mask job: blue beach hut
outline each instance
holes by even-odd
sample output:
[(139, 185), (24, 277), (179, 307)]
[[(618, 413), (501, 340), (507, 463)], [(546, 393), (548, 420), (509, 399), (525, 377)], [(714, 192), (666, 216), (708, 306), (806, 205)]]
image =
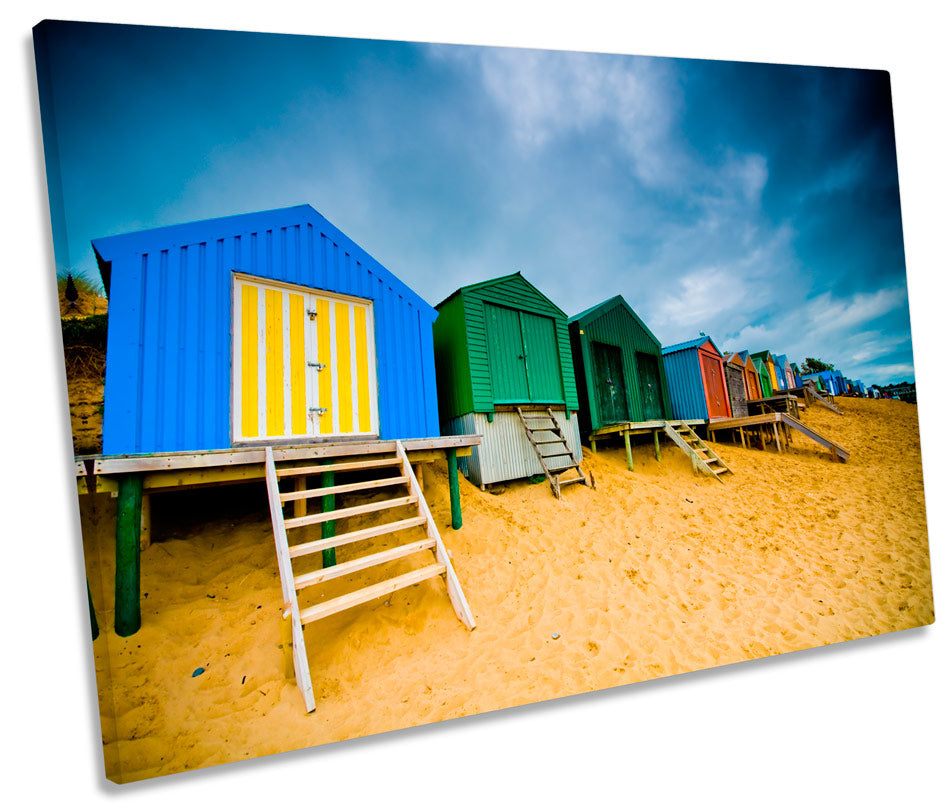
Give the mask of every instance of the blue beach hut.
[(92, 240), (109, 303), (103, 443), (104, 455), (220, 449), (276, 441), (295, 443), (331, 440), (431, 437), (439, 435), (432, 333), (436, 310), (309, 205), (199, 221)]

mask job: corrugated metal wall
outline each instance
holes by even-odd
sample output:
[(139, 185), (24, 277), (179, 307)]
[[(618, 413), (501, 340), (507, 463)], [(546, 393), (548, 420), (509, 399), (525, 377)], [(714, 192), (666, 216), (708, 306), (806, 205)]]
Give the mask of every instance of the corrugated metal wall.
[(699, 360), (699, 353), (695, 347), (663, 354), (663, 361), (666, 374), (674, 420), (690, 420), (697, 419), (708, 420), (708, 411)]
[[(486, 414), (472, 413), (451, 419), (448, 423), (448, 431), (452, 434), (482, 434), (481, 445), (473, 447), (471, 456), (458, 458), (460, 469), (472, 483), (478, 486), (543, 474), (543, 470), (516, 412), (504, 411), (495, 413), (494, 418), (490, 423)], [(569, 415), (562, 411), (552, 410), (572, 452), (581, 460), (582, 452), (579, 428), (576, 414)], [(551, 458), (549, 465), (553, 467), (572, 464), (569, 456)], [(552, 432), (539, 438), (554, 437)]]
[(183, 451), (230, 447), (232, 270), (259, 277), (369, 299), (374, 302), (380, 438), (436, 437), (439, 433), (432, 335), (435, 310), (308, 205), (188, 224), (93, 241), (111, 276), (103, 446), (104, 454)]

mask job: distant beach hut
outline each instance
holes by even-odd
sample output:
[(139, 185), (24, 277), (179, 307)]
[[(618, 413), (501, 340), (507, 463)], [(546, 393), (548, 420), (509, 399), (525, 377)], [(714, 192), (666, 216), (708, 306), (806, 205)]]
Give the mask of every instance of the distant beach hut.
[(663, 359), (669, 388), (674, 420), (710, 419), (717, 417), (730, 417), (731, 413), (723, 367), (722, 355), (710, 337), (702, 335), (695, 339), (663, 348)]
[(769, 377), (771, 391), (774, 392), (780, 388), (776, 372), (774, 358), (770, 351), (765, 350), (751, 354), (754, 359), (761, 361), (766, 370)]
[(580, 407), (579, 416), (583, 433), (622, 423), (672, 419), (672, 412), (663, 362), (660, 342), (625, 300), (619, 294), (569, 319), (569, 331)]
[(758, 374), (760, 387), (760, 392), (761, 398), (767, 398), (773, 395), (772, 381), (765, 363), (761, 358), (752, 358), (753, 362)]
[(745, 417), (749, 415), (747, 387), (745, 368), (738, 354), (732, 352), (723, 358), (723, 367), (732, 417)]
[(294, 443), (340, 439), (433, 437), (439, 433), (431, 327), (437, 314), (433, 308), (309, 205), (187, 223), (92, 240), (109, 303), (103, 449), (104, 455), (221, 449), (278, 440)]
[(728, 360), (732, 360), (742, 365), (744, 370), (747, 400), (753, 400), (763, 398), (759, 374), (754, 361), (747, 350), (744, 350), (736, 353), (727, 353)]
[(794, 379), (791, 373), (791, 369), (786, 355), (775, 355), (774, 359), (776, 374), (779, 384), (779, 389), (789, 389), (794, 387)]
[(834, 383), (835, 389), (835, 394), (840, 395), (845, 393), (846, 391), (845, 379), (842, 373), (838, 369), (833, 369), (831, 372), (831, 377)]
[(801, 375), (800, 370), (796, 363), (792, 362), (789, 366), (791, 371), (794, 382), (794, 388), (801, 388), (803, 385), (803, 383)]
[(831, 371), (820, 371), (822, 372), (810, 373), (802, 375), (803, 382), (813, 382), (818, 389), (832, 395), (841, 394), (837, 389), (834, 376)]
[(482, 444), (459, 463), (464, 473), (477, 486), (544, 473), (515, 409), (521, 407), (550, 408), (571, 452), (580, 460), (582, 453), (577, 413), (578, 403), (566, 314), (518, 272), (460, 288), (437, 306), (438, 316), (433, 327), (440, 409), (446, 434), (482, 434)]

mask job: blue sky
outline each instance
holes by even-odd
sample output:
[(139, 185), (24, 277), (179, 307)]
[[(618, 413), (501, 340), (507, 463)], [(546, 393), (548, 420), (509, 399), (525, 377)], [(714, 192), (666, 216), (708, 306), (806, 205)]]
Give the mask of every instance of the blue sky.
[(56, 24), (47, 30), (64, 216), (60, 222), (57, 192), (52, 191), (57, 265), (96, 276), (91, 238), (200, 219), (308, 202), (433, 304), (461, 285), (519, 270), (570, 315), (620, 292), (666, 345), (707, 333), (724, 349), (771, 349), (800, 362), (807, 355), (833, 362), (848, 376), (871, 384), (914, 379), (889, 80), (883, 72), (575, 53), (87, 24)]

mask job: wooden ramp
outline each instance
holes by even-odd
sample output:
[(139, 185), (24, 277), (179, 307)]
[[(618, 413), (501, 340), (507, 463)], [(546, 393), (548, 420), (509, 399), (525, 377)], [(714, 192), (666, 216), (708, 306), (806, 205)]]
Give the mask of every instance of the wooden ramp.
[[(582, 483), (592, 488), (594, 487), (593, 475), (586, 475), (582, 469), (580, 461), (571, 449), (551, 409), (547, 407), (543, 410), (517, 406), (516, 409), (526, 434), (536, 453), (544, 473), (556, 498), (560, 498), (561, 487), (569, 484)], [(561, 478), (574, 470), (576, 474)]]
[(690, 458), (694, 470), (713, 477), (720, 481), (722, 476), (728, 473), (733, 473), (717, 454), (703, 441), (687, 423), (673, 423), (664, 421), (664, 431), (683, 452)]
[(800, 421), (787, 414), (782, 414), (781, 417), (784, 424), (800, 432), (813, 441), (829, 450), (832, 454), (833, 458), (841, 462), (846, 462), (850, 455), (847, 450), (812, 429)]
[(828, 409), (840, 415), (844, 412), (827, 399), (816, 389), (809, 387), (811, 396), (814, 401)]
[[(276, 467), (272, 448), (265, 449), (265, 474), (283, 596), (283, 617), (290, 622), (294, 672), (308, 713), (316, 709), (302, 626), (437, 576), (445, 578), (449, 598), (459, 619), (469, 629), (475, 628), (475, 621), (454, 572), (452, 565), (401, 442), (395, 441), (395, 456), (370, 456), (342, 448), (334, 453), (348, 458), (348, 462), (337, 462), (327, 465), (295, 465)], [(434, 563), (303, 609), (298, 605), (298, 592), (336, 578), (412, 555), (425, 550), (433, 550)], [(365, 539), (377, 538), (413, 527), (420, 527), (421, 539), (327, 567), (296, 574), (293, 565), (295, 560)], [(316, 525), (355, 515), (378, 513), (388, 509), (413, 505), (417, 508), (417, 516), (399, 521), (381, 522), (373, 527), (289, 546), (287, 529)], [(314, 514), (299, 511), (293, 518), (284, 518), (284, 504), (336, 494), (360, 492), (368, 493), (398, 486), (406, 486), (406, 496)], [(309, 475), (337, 472), (371, 472), (391, 469), (386, 477), (330, 487), (285, 491), (280, 490), (280, 480), (292, 476), (296, 481)]]
[(781, 435), (785, 434), (786, 442), (790, 440), (789, 429), (797, 431), (828, 450), (835, 461), (846, 462), (850, 455), (848, 451), (838, 444), (825, 437), (788, 413), (778, 412), (739, 418), (727, 418), (715, 420), (709, 423), (709, 431), (713, 433), (729, 429), (738, 429), (744, 446), (746, 443), (744, 431), (748, 430), (765, 432), (771, 424), (777, 452), (783, 450)]

